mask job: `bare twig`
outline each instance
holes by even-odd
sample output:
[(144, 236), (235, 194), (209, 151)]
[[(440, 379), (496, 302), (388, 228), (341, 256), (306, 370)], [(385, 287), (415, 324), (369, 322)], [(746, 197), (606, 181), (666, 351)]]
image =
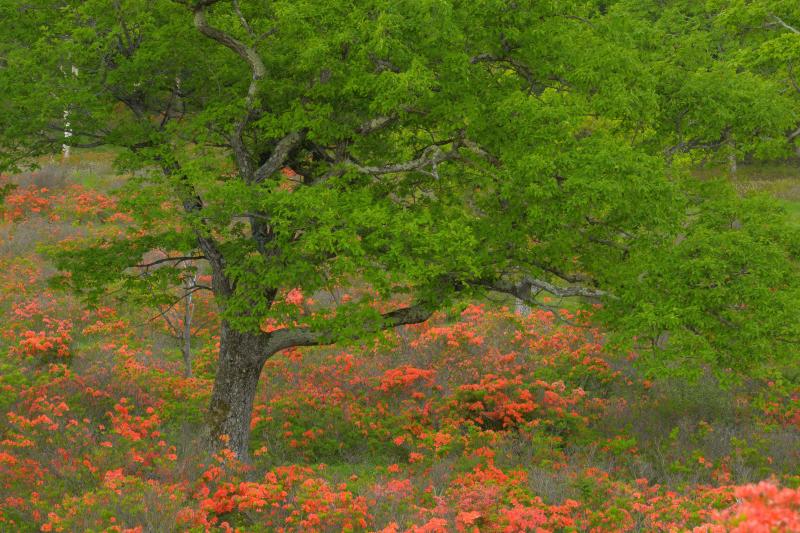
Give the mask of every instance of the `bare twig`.
[(147, 320), (146, 322), (151, 322), (161, 317), (163, 317), (170, 311), (179, 303), (183, 300), (188, 297), (195, 292), (202, 290), (211, 290), (211, 288), (206, 286), (200, 285), (196, 285), (189, 289), (180, 297), (176, 300), (172, 302), (169, 306), (158, 314)]

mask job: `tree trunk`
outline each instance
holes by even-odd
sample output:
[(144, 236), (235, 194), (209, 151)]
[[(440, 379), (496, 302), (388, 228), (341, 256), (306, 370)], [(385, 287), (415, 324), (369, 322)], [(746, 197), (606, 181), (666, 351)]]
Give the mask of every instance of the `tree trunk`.
[(531, 311), (531, 307), (521, 299), (515, 297), (515, 313), (521, 316), (526, 316), (530, 315)]
[(193, 315), (193, 294), (192, 290), (196, 282), (197, 274), (187, 279), (184, 283), (187, 293), (184, 303), (184, 308), (183, 327), (181, 332), (182, 342), (182, 350), (184, 361), (185, 377), (192, 377), (192, 371), (191, 339), (192, 335), (191, 327)]
[[(63, 110), (64, 128), (64, 142), (62, 145), (62, 158), (65, 160), (69, 159), (71, 150), (71, 146), (69, 144), (69, 138), (73, 136), (70, 121), (70, 112), (68, 107)], [(77, 67), (73, 65), (71, 68), (71, 75), (78, 76), (79, 71)]]
[(730, 139), (728, 140), (729, 148), (728, 160), (729, 166), (729, 172), (732, 177), (736, 177), (738, 167), (737, 162), (737, 155), (735, 149), (735, 142)]
[[(258, 383), (262, 369), (268, 355), (265, 351), (265, 334), (243, 333), (231, 328), (229, 324), (223, 322), (221, 328), (219, 362), (209, 408), (209, 426), (212, 449), (227, 447), (235, 453), (239, 459), (245, 461), (249, 459), (248, 451), (252, 410)], [(223, 442), (223, 436), (227, 436), (227, 443)]]
[(71, 126), (69, 116), (70, 114), (69, 109), (65, 109), (63, 113), (64, 125), (64, 142), (62, 145), (62, 157), (65, 161), (69, 159), (70, 155), (71, 148), (68, 143), (70, 138), (72, 134)]
[(193, 374), (192, 370), (192, 366), (191, 345), (190, 338), (184, 337), (183, 344), (181, 348), (184, 364), (184, 377), (191, 378)]

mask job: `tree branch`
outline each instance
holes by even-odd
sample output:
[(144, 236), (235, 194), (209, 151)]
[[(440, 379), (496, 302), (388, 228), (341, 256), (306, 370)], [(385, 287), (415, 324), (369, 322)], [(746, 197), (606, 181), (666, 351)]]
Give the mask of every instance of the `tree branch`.
[(458, 156), (457, 147), (447, 152), (442, 151), (437, 145), (433, 145), (424, 149), (421, 156), (413, 160), (402, 163), (391, 164), (383, 166), (362, 166), (357, 164), (351, 160), (347, 160), (347, 164), (366, 174), (378, 175), (407, 172), (421, 169), (428, 166), (434, 166), (449, 159), (453, 159)]
[[(266, 340), (262, 357), (267, 358), (280, 351), (292, 347), (311, 346), (327, 344), (332, 344), (329, 333), (308, 328), (282, 328), (268, 334)], [(379, 331), (410, 324), (422, 323), (429, 319), (433, 312), (428, 306), (417, 304), (409, 307), (401, 308), (381, 315), (382, 322), (367, 330), (367, 333), (375, 333)]]
[(390, 115), (388, 116), (382, 116), (374, 118), (363, 123), (357, 128), (356, 132), (362, 135), (368, 134), (378, 130), (384, 127), (396, 119), (395, 115)]
[(148, 268), (160, 264), (172, 261), (175, 261), (175, 265), (182, 263), (180, 262), (195, 260), (206, 259), (206, 257), (201, 255), (202, 256), (190, 256), (168, 257), (153, 261), (149, 263), (133, 265), (136, 267), (141, 268)]
[(543, 263), (531, 262), (537, 267), (561, 279), (570, 283), (584, 283), (592, 281), (591, 277), (580, 273), (571, 273), (565, 272), (555, 267)]
[(260, 183), (282, 168), (291, 153), (305, 138), (306, 134), (306, 129), (289, 133), (280, 140), (276, 145), (269, 159), (255, 171), (252, 177), (252, 183)]
[[(206, 219), (200, 218), (201, 227), (194, 229), (199, 249), (203, 251), (203, 256), (210, 264), (212, 271), (212, 287), (215, 294), (222, 296), (232, 295), (234, 288), (233, 284), (226, 274), (226, 260), (210, 230)], [(203, 202), (190, 180), (177, 162), (169, 162), (157, 158), (165, 176), (177, 178), (176, 191), (178, 196), (181, 200), (184, 210), (187, 214), (198, 213), (203, 209)]]
[(146, 322), (151, 322), (161, 317), (166, 317), (166, 314), (170, 311), (179, 303), (186, 298), (190, 296), (195, 292), (202, 290), (208, 290), (209, 288), (205, 286), (201, 285), (195, 285), (190, 289), (186, 290), (184, 294), (180, 297), (171, 303), (168, 307), (151, 318)]
[(791, 60), (787, 64), (787, 72), (789, 76), (789, 80), (796, 92), (800, 93), (800, 87), (794, 74), (793, 64)]
[(462, 142), (464, 146), (473, 152), (484, 158), (489, 161), (492, 165), (496, 167), (500, 167), (501, 163), (500, 159), (495, 156), (476, 143), (468, 139), (463, 139)]
[(526, 302), (537, 303), (532, 300), (538, 292), (544, 291), (558, 297), (571, 297), (578, 296), (597, 300), (610, 295), (604, 291), (582, 286), (577, 286), (559, 287), (548, 282), (528, 276), (524, 276), (521, 281), (515, 282), (503, 279), (498, 280), (486, 285), (492, 290), (512, 295)]
[(244, 130), (251, 118), (255, 109), (256, 97), (259, 81), (266, 76), (266, 67), (256, 50), (223, 31), (208, 24), (205, 10), (207, 6), (214, 4), (218, 0), (204, 0), (196, 4), (194, 10), (194, 24), (200, 33), (230, 49), (247, 62), (250, 67), (252, 75), (245, 102), (245, 112), (234, 128), (234, 133), (231, 138), (231, 145), (240, 171), (248, 180), (252, 174), (251, 158), (244, 144), (243, 136)]
[(256, 38), (256, 35), (252, 28), (247, 21), (242, 12), (240, 8), (238, 0), (232, 0), (233, 7), (239, 19), (242, 26), (247, 32), (251, 37)]
[(788, 30), (796, 34), (800, 34), (800, 30), (790, 25), (783, 20), (779, 17), (774, 14), (770, 13), (770, 17), (778, 24)]
[(531, 70), (528, 66), (512, 58), (504, 56), (498, 56), (487, 53), (483, 53), (472, 57), (470, 63), (475, 64), (483, 62), (488, 63), (504, 63), (509, 66), (511, 70), (523, 78), (527, 82), (529, 94), (534, 94), (538, 96), (542, 93), (544, 87), (535, 79)]

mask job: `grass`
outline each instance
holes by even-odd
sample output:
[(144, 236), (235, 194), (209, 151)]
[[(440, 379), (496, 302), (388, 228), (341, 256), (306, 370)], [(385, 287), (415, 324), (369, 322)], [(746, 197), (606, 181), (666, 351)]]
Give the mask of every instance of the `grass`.
[(800, 161), (790, 163), (751, 165), (743, 166), (732, 181), (738, 190), (744, 193), (755, 192), (766, 193), (774, 197), (786, 208), (791, 221), (795, 224), (800, 225)]
[[(787, 160), (789, 161), (739, 165), (735, 176), (731, 176), (732, 183), (741, 194), (755, 193), (765, 193), (772, 196), (785, 206), (792, 220), (800, 225), (800, 160)], [(726, 167), (715, 167), (701, 168), (694, 171), (694, 175), (700, 178), (710, 178), (722, 175), (731, 175)]]

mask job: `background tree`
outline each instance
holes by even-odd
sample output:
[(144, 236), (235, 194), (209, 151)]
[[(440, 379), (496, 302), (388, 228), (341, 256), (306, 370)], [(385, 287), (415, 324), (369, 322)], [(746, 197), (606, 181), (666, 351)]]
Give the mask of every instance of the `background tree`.
[[(41, 0), (34, 18), (26, 18), (27, 2), (12, 0), (4, 6), (2, 49), (0, 145), (6, 168), (58, 149), (63, 139), (63, 109), (69, 104), (73, 146), (117, 146), (119, 168), (145, 170), (123, 193), (135, 221), (127, 238), (74, 244), (56, 254), (57, 266), (71, 274), (62, 281), (96, 303), (110, 286), (141, 294), (144, 285), (135, 266), (151, 249), (196, 250), (211, 269), (211, 289), (221, 313), (220, 353), (208, 417), (213, 441), (226, 434), (235, 453), (246, 457), (253, 398), (264, 362), (282, 349), (353, 339), (388, 328), (426, 320), (435, 309), (498, 290), (535, 304), (540, 293), (604, 304), (599, 316), (624, 338), (664, 339), (651, 362), (744, 365), (756, 358), (797, 354), (798, 236), (786, 230), (775, 207), (759, 200), (741, 201), (724, 186), (686, 179), (683, 163), (717, 150), (751, 150), (780, 137), (795, 118), (773, 79), (734, 67), (709, 20), (715, 11), (693, 9), (693, 3), (478, 1), (437, 0), (291, 1)], [(370, 287), (382, 305), (367, 296), (305, 313), (287, 297), (294, 288), (308, 294), (334, 286)], [(178, 258), (157, 271), (162, 297), (179, 278)], [(67, 59), (82, 75), (65, 78), (57, 67)], [(691, 28), (697, 38), (686, 43), (680, 36)]]
[(163, 321), (168, 335), (177, 341), (184, 364), (184, 377), (192, 377), (193, 345), (192, 339), (205, 328), (211, 326), (213, 321), (207, 317), (197, 316), (198, 301), (194, 294), (210, 288), (200, 283), (200, 275), (194, 264), (194, 256), (184, 256), (181, 260), (160, 251), (156, 257), (136, 267), (142, 269), (141, 276), (149, 277), (152, 273), (152, 269), (157, 269), (162, 266), (183, 269), (179, 275), (180, 285), (172, 295), (172, 301), (158, 304), (158, 313), (152, 320), (159, 319)]

